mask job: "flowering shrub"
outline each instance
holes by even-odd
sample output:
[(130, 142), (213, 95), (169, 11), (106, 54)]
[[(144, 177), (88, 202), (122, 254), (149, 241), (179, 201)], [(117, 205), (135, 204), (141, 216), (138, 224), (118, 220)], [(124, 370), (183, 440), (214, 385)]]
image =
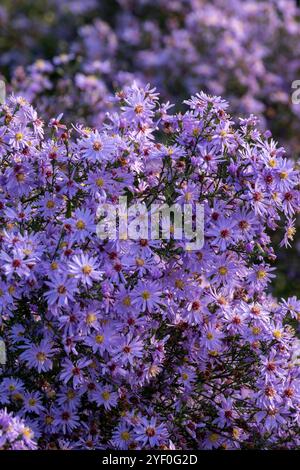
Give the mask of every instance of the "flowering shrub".
[[(299, 152), (299, 105), (291, 103), (292, 83), (300, 77), (300, 52), (299, 3), (294, 0), (174, 0), (170, 3), (163, 0), (120, 0), (116, 1), (86, 0), (53, 0), (13, 2), (2, 0), (0, 7), (0, 26), (3, 33), (0, 45), (0, 71), (6, 78), (8, 89), (23, 95), (47, 118), (63, 112), (66, 119), (97, 127), (102, 126), (106, 111), (112, 108), (109, 96), (113, 90), (120, 89), (136, 80), (141, 84), (150, 82), (157, 86), (163, 97), (177, 103), (200, 90), (227, 97), (234, 118), (254, 113), (260, 118), (259, 127), (271, 129), (275, 138), (284, 145), (290, 155), (296, 157)], [(289, 252), (279, 252), (278, 265), (278, 276), (273, 285), (276, 295), (300, 294), (300, 289), (296, 286), (299, 275), (298, 259), (300, 247), (299, 240)]]
[(11, 413), (9, 413), (5, 410), (0, 410), (0, 450), (32, 450), (36, 449), (36, 443), (32, 440), (33, 436), (33, 433), (31, 429), (24, 424), (23, 420), (18, 417), (14, 417)]
[[(1, 331), (7, 350), (7, 362), (0, 379), (0, 403), (27, 421), (35, 434), (40, 448), (117, 448), (121, 449), (162, 448), (294, 448), (299, 446), (299, 389), (298, 342), (290, 323), (300, 318), (300, 302), (294, 297), (278, 302), (268, 294), (267, 287), (274, 275), (271, 263), (276, 257), (270, 241), (269, 231), (282, 228), (284, 246), (290, 244), (294, 231), (294, 217), (299, 208), (299, 172), (267, 133), (263, 135), (256, 130), (256, 118), (241, 119), (236, 127), (226, 112), (227, 102), (200, 92), (184, 103), (187, 109), (183, 114), (171, 114), (171, 105), (160, 103), (155, 90), (134, 85), (116, 94), (114, 103), (120, 110), (109, 115), (100, 129), (66, 125), (60, 115), (45, 126), (34, 109), (24, 99), (11, 96), (1, 110), (0, 274)], [(168, 204), (201, 203), (204, 208), (205, 243), (201, 251), (186, 250), (185, 241), (174, 238), (154, 240), (147, 238), (120, 240), (100, 239), (97, 234), (97, 209), (100, 203), (117, 204), (119, 196), (126, 196), (130, 203), (145, 203), (149, 209), (154, 202)]]

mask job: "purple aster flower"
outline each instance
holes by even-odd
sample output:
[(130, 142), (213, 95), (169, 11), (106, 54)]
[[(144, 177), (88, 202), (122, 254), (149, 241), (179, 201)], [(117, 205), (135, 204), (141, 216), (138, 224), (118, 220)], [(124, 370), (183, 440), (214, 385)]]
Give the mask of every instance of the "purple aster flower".
[(270, 406), (263, 410), (256, 413), (255, 417), (258, 423), (262, 423), (264, 428), (269, 432), (273, 432), (280, 426), (284, 426), (285, 422), (286, 422), (285, 418), (286, 410), (284, 407), (280, 406), (278, 407), (274, 406)]
[(23, 127), (11, 129), (9, 133), (9, 144), (14, 150), (19, 151), (23, 150), (25, 148), (29, 145), (32, 138), (31, 134), (28, 128), (24, 126)]
[(107, 324), (103, 324), (105, 325), (97, 329), (97, 331), (87, 336), (85, 340), (85, 343), (92, 348), (93, 353), (99, 352), (102, 356), (106, 351), (110, 352), (119, 344), (120, 338), (116, 334), (113, 325)]
[(261, 264), (253, 267), (248, 278), (249, 282), (256, 288), (261, 288), (266, 286), (268, 282), (269, 282), (276, 276), (271, 272), (275, 270), (276, 269), (268, 266), (269, 265)]
[(132, 338), (130, 335), (121, 339), (121, 344), (117, 346), (117, 352), (116, 359), (120, 360), (122, 364), (126, 365), (128, 363), (132, 365), (137, 358), (143, 357), (144, 346), (143, 342), (135, 338)]
[(198, 294), (196, 288), (195, 291), (192, 296), (192, 297), (188, 302), (186, 311), (183, 312), (183, 316), (189, 323), (194, 324), (201, 324), (203, 320), (203, 315), (207, 314), (209, 312), (207, 308), (208, 300), (204, 297), (201, 298), (201, 294)]
[(206, 324), (202, 327), (201, 336), (201, 346), (210, 351), (217, 351), (221, 349), (222, 345), (221, 341), (224, 337), (224, 334), (217, 328), (215, 324), (210, 323), (206, 325)]
[(220, 405), (219, 407), (218, 405), (218, 417), (212, 422), (223, 429), (226, 426), (232, 426), (232, 423), (238, 418), (238, 414), (236, 410), (234, 408), (234, 403), (232, 399), (228, 398), (222, 398)]
[(73, 241), (82, 242), (86, 241), (93, 233), (95, 233), (96, 228), (95, 221), (95, 216), (93, 216), (89, 210), (81, 209), (76, 209), (73, 214), (71, 221), (73, 229), (72, 238)]
[(21, 347), (26, 350), (20, 355), (20, 359), (26, 362), (29, 368), (35, 368), (39, 372), (45, 372), (52, 369), (53, 365), (51, 358), (53, 357), (54, 351), (51, 344), (47, 339), (43, 339), (38, 345), (34, 344), (31, 344)]
[(159, 446), (163, 444), (167, 441), (168, 437), (168, 433), (166, 428), (164, 424), (157, 424), (157, 420), (154, 416), (149, 419), (145, 418), (141, 418), (139, 424), (134, 428), (135, 439), (139, 442), (144, 446), (149, 445), (151, 448)]
[(63, 387), (59, 393), (57, 395), (57, 402), (61, 407), (65, 407), (71, 410), (76, 410), (80, 404), (80, 400), (81, 394), (79, 390), (74, 390), (73, 388), (69, 387)]
[(23, 250), (19, 249), (13, 251), (12, 257), (8, 254), (3, 252), (0, 254), (0, 258), (3, 263), (2, 268), (6, 275), (8, 279), (12, 279), (11, 278), (15, 273), (20, 277), (28, 277), (30, 274), (30, 267), (35, 266), (35, 260), (27, 257)]
[(34, 440), (34, 433), (19, 416), (15, 416), (14, 417), (12, 413), (8, 413), (6, 409), (0, 411), (0, 449), (7, 450), (35, 450), (37, 446)]
[(133, 441), (133, 433), (130, 429), (127, 424), (123, 422), (113, 431), (112, 440), (112, 444), (119, 449), (123, 450), (127, 450), (132, 443)]
[(206, 235), (210, 237), (214, 237), (213, 244), (218, 247), (221, 251), (225, 251), (230, 244), (234, 242), (236, 235), (236, 233), (234, 229), (236, 225), (236, 220), (231, 220), (224, 218), (220, 218), (214, 225), (206, 234)]
[(92, 399), (100, 406), (104, 406), (105, 410), (109, 410), (112, 408), (116, 407), (118, 402), (118, 395), (115, 391), (114, 393), (112, 386), (102, 386), (100, 384), (92, 394)]
[(95, 281), (99, 281), (103, 273), (97, 269), (99, 265), (97, 259), (83, 254), (78, 256), (74, 256), (71, 262), (68, 267), (70, 274), (76, 279), (83, 283), (86, 287), (90, 286), (91, 287)]
[(105, 134), (101, 134), (101, 136), (97, 130), (90, 133), (89, 136), (82, 140), (80, 143), (83, 153), (83, 157), (93, 160), (110, 160), (111, 157), (114, 150), (114, 143), (112, 138)]
[(24, 396), (24, 402), (23, 406), (25, 411), (29, 413), (33, 413), (38, 414), (42, 411), (44, 410), (44, 406), (42, 404), (42, 397), (40, 393), (36, 392), (33, 392), (29, 393), (25, 393)]
[(69, 433), (71, 432), (79, 426), (79, 419), (78, 415), (76, 415), (74, 411), (67, 407), (63, 408), (59, 408), (55, 410), (54, 409), (55, 418), (53, 422), (53, 426), (57, 428), (62, 430), (63, 434)]
[(50, 306), (54, 305), (60, 307), (68, 305), (70, 301), (74, 301), (74, 294), (77, 290), (77, 284), (76, 280), (72, 278), (68, 278), (66, 274), (60, 274), (56, 273), (58, 274), (53, 275), (52, 280), (45, 282), (49, 289), (45, 294), (47, 301)]
[(285, 225), (285, 230), (284, 237), (280, 244), (280, 247), (286, 247), (284, 248), (291, 247), (291, 243), (294, 239), (294, 237), (296, 233), (296, 229), (295, 225), (296, 219), (288, 219)]
[(132, 87), (128, 89), (125, 98), (125, 106), (122, 108), (124, 117), (129, 122), (135, 122), (140, 123), (148, 119), (153, 116), (153, 108), (155, 108), (155, 104), (153, 100), (157, 99), (157, 95), (154, 94), (155, 89), (151, 89), (149, 88), (144, 90), (138, 87), (136, 83), (133, 83)]
[(136, 287), (133, 292), (133, 305), (135, 305), (143, 311), (147, 310), (151, 312), (156, 308), (157, 308), (162, 301), (161, 298), (161, 292), (157, 283), (151, 282), (153, 283), (145, 283), (140, 281)]
[(285, 312), (287, 313), (288, 312), (290, 313), (292, 318), (299, 320), (300, 318), (300, 300), (298, 300), (296, 296), (295, 296), (288, 298), (287, 300), (283, 299), (282, 300), (282, 304), (281, 304), (284, 311)]
[(91, 364), (90, 360), (84, 358), (78, 360), (75, 364), (69, 359), (65, 359), (63, 364), (62, 371), (60, 375), (61, 379), (66, 385), (71, 379), (75, 388), (84, 383), (85, 381), (84, 369)]
[(11, 377), (7, 378), (4, 378), (0, 383), (0, 402), (3, 404), (7, 404), (13, 396), (19, 396), (23, 397), (24, 391), (24, 386), (23, 382), (19, 379), (17, 378), (15, 379)]

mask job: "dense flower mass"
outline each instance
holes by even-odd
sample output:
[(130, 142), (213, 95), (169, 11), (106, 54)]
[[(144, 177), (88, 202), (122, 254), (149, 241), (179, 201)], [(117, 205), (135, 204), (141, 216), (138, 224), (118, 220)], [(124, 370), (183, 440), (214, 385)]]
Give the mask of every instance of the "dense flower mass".
[[(150, 81), (160, 92), (163, 98), (179, 105), (185, 98), (202, 90), (207, 93), (221, 95), (229, 101), (231, 114), (236, 121), (239, 115), (245, 117), (252, 113), (259, 117), (259, 129), (271, 129), (276, 140), (285, 147), (289, 155), (297, 159), (299, 154), (300, 106), (292, 98), (294, 92), (293, 83), (300, 78), (300, 20), (299, 0), (171, 0), (57, 0), (21, 0), (17, 2), (2, 0), (0, 7), (1, 40), (0, 45), (0, 78), (5, 78), (8, 89), (27, 98), (47, 120), (63, 112), (66, 120), (98, 127), (102, 125), (106, 113), (113, 105), (109, 99), (111, 93), (131, 83), (135, 80), (144, 85)], [(278, 251), (278, 275), (272, 282), (277, 297), (300, 294), (298, 279), (300, 275), (298, 259), (300, 251), (300, 242), (296, 241), (289, 251)]]
[(5, 410), (0, 410), (0, 450), (36, 450), (36, 444), (33, 439), (34, 435), (32, 431), (24, 422), (24, 421), (17, 416), (13, 416), (12, 413), (9, 413)]
[[(98, 127), (102, 125), (107, 110), (111, 108), (110, 93), (131, 83), (135, 80), (144, 85), (149, 82), (158, 87), (162, 97), (178, 104), (188, 96), (201, 90), (223, 96), (230, 101), (230, 109), (234, 119), (253, 113), (258, 116), (260, 129), (271, 129), (276, 138), (295, 159), (299, 155), (300, 105), (292, 99), (294, 91), (293, 84), (300, 76), (300, 20), (299, 2), (295, 0), (172, 0), (83, 0), (23, 0), (16, 2), (2, 0), (0, 7), (0, 24), (2, 35), (0, 46), (0, 74), (6, 77), (8, 89), (26, 97), (47, 118), (63, 112), (66, 119)], [(278, 296), (300, 293), (297, 281), (300, 274), (297, 260), (300, 250), (299, 240), (288, 253), (279, 252), (278, 275), (274, 283), (274, 290)]]
[[(227, 113), (227, 102), (199, 92), (184, 103), (185, 112), (172, 114), (170, 104), (161, 103), (155, 90), (135, 84), (120, 91), (112, 101), (115, 111), (108, 114), (102, 126), (95, 128), (67, 124), (60, 115), (45, 126), (35, 110), (23, 98), (11, 96), (1, 108), (0, 174), (0, 291), (1, 333), (7, 347), (7, 362), (0, 377), (0, 403), (10, 411), (25, 418), (41, 448), (186, 449), (299, 448), (300, 395), (299, 345), (292, 325), (300, 319), (300, 302), (294, 297), (279, 302), (268, 293), (268, 285), (275, 275), (272, 263), (276, 258), (269, 235), (273, 230), (282, 231), (282, 244), (288, 246), (292, 240), (294, 218), (300, 207), (299, 172), (268, 133), (262, 134), (256, 129), (257, 120), (252, 116), (235, 125)], [(98, 236), (98, 204), (118, 204), (119, 196), (126, 196), (130, 204), (145, 203), (150, 211), (153, 203), (181, 206), (185, 203), (201, 203), (204, 209), (204, 246), (197, 250), (186, 250), (186, 241), (172, 237), (153, 240), (145, 236), (132, 239), (103, 239)]]

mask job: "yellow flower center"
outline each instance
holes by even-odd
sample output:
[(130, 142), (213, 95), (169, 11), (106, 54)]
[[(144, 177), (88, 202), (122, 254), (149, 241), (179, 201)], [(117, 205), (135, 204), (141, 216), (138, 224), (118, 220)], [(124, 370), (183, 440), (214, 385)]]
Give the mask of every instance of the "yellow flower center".
[(30, 428), (26, 427), (23, 429), (23, 433), (24, 437), (30, 439), (33, 435), (33, 433)]
[(263, 279), (265, 278), (267, 273), (266, 272), (265, 270), (258, 270), (256, 274), (257, 278), (259, 279)]
[(104, 182), (103, 178), (97, 178), (96, 181), (96, 185), (101, 188), (104, 186)]
[(227, 274), (228, 273), (228, 269), (224, 266), (221, 266), (218, 270), (220, 275), (222, 275), (222, 276)]
[(44, 362), (46, 360), (46, 356), (45, 353), (41, 352), (38, 352), (36, 355), (36, 357), (39, 363), (40, 362)]
[(239, 229), (240, 228), (243, 230), (245, 230), (249, 228), (249, 223), (247, 221), (243, 220), (241, 220), (238, 225), (239, 225)]
[(148, 291), (143, 291), (142, 293), (142, 297), (144, 300), (148, 300), (150, 297), (150, 292)]
[(48, 415), (47, 417), (46, 415), (45, 421), (47, 425), (51, 425), (54, 420), (54, 418), (52, 416)]
[(283, 171), (279, 173), (280, 179), (287, 179), (288, 175), (289, 174), (285, 171)]
[(213, 350), (209, 350), (209, 355), (213, 357), (217, 357), (219, 353), (217, 352), (219, 351)]
[(110, 393), (108, 391), (104, 391), (102, 394), (103, 399), (106, 401), (108, 401), (110, 397)]
[(134, 109), (135, 113), (137, 114), (141, 114), (143, 111), (143, 107), (140, 103), (139, 105), (136, 105)]
[(86, 322), (87, 324), (91, 324), (96, 321), (97, 318), (95, 314), (93, 313), (88, 313), (86, 317)]
[(53, 200), (49, 200), (48, 202), (47, 200), (46, 207), (49, 209), (51, 209), (55, 207), (55, 204)]
[(128, 307), (131, 306), (131, 300), (129, 296), (126, 296), (123, 300), (123, 304)]
[(130, 434), (126, 431), (125, 431), (121, 433), (121, 436), (122, 440), (123, 440), (127, 442), (130, 438)]
[(81, 230), (85, 229), (86, 225), (84, 221), (80, 220), (78, 220), (76, 224), (76, 228), (80, 230)]
[(15, 292), (15, 286), (11, 285), (10, 287), (9, 285), (8, 291), (11, 295), (12, 294)]
[(96, 335), (95, 339), (97, 344), (102, 344), (104, 340), (104, 336), (99, 334), (97, 335)]
[(179, 289), (182, 289), (183, 288), (185, 284), (184, 281), (183, 281), (180, 279), (176, 279), (175, 282), (175, 287)]
[(296, 231), (295, 227), (289, 227), (287, 230), (287, 235), (289, 239), (293, 239), (294, 235), (295, 235)]
[(145, 262), (142, 258), (136, 258), (136, 265), (140, 267), (144, 266)]
[(276, 160), (274, 159), (270, 159), (269, 162), (268, 161), (270, 167), (274, 168), (276, 165)]
[(82, 270), (83, 274), (88, 275), (90, 275), (91, 274), (93, 270), (91, 266), (89, 265), (84, 265), (82, 268)]
[(281, 339), (282, 335), (282, 333), (278, 330), (274, 330), (273, 333), (274, 338), (278, 339), (277, 340)]
[(20, 173), (16, 174), (16, 177), (17, 181), (21, 183), (22, 182), (24, 182), (25, 178), (25, 174), (23, 173)]
[(252, 329), (252, 333), (255, 335), (259, 335), (261, 331), (261, 328), (259, 327), (253, 327)]

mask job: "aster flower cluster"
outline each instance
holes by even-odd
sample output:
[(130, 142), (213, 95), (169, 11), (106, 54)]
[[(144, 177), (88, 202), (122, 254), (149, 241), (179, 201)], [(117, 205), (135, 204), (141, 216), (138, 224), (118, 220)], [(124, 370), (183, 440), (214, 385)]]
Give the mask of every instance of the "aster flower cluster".
[(0, 450), (36, 450), (36, 444), (33, 439), (34, 435), (33, 431), (27, 426), (21, 418), (10, 413), (5, 410), (0, 410)]
[[(115, 95), (112, 104), (120, 110), (110, 114), (98, 129), (66, 124), (62, 115), (45, 125), (36, 112), (23, 98), (11, 96), (0, 110), (1, 137), (0, 144), (0, 305), (1, 335), (6, 344), (7, 362), (0, 375), (0, 404), (26, 420), (42, 449), (112, 449), (182, 448), (186, 449), (295, 448), (299, 446), (299, 345), (291, 324), (300, 319), (300, 302), (294, 297), (279, 302), (268, 293), (268, 286), (275, 274), (271, 263), (276, 259), (269, 232), (282, 230), (284, 245), (291, 242), (290, 227), (299, 208), (299, 173), (271, 137), (256, 130), (256, 118), (241, 119), (237, 127), (226, 112), (227, 102), (200, 92), (185, 102), (185, 113), (172, 114), (170, 104), (160, 103), (156, 90), (134, 84)], [(121, 240), (100, 239), (97, 234), (97, 209), (100, 203), (117, 204), (119, 196), (126, 196), (130, 203), (144, 203), (151, 209), (152, 203), (179, 204), (196, 202), (203, 204), (205, 243), (201, 251), (186, 250), (185, 241), (172, 238), (155, 240), (144, 238)]]
[[(260, 118), (260, 128), (268, 128), (293, 156), (299, 154), (299, 105), (291, 103), (292, 84), (300, 75), (300, 50), (299, 3), (294, 0), (179, 0), (168, 2), (161, 0), (120, 0), (113, 2), (98, 0), (53, 0), (12, 2), (3, 0), (0, 7), (0, 24), (3, 34), (0, 50), (0, 71), (6, 78), (8, 88), (23, 95), (48, 118), (61, 111), (68, 119), (79, 121), (84, 125), (101, 126), (107, 110), (113, 108), (109, 98), (111, 90), (120, 89), (136, 80), (142, 85), (149, 81), (158, 87), (164, 98), (178, 102), (201, 89), (209, 93), (224, 95), (230, 102), (231, 110), (235, 118), (253, 113)], [(299, 241), (289, 253), (281, 252), (278, 260), (279, 274), (274, 287), (277, 295), (288, 295), (299, 277), (298, 257)]]

